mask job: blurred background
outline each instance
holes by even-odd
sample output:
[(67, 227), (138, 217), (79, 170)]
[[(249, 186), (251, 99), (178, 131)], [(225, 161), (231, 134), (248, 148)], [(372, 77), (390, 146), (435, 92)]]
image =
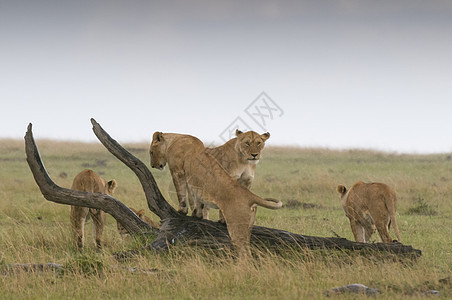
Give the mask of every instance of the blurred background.
[(389, 1), (256, 1), (58, 1), (42, 0), (38, 1), (0, 1), (0, 138), (22, 138), (29, 122), (33, 122), (35, 138), (88, 141), (97, 141), (91, 130), (90, 117), (94, 118), (120, 143), (150, 141), (155, 130), (195, 135), (207, 143), (222, 143), (236, 127), (272, 133), (267, 145), (335, 148), (362, 148), (404, 153), (451, 152), (452, 105), (452, 2), (444, 0), (415, 1), (411, 0)]

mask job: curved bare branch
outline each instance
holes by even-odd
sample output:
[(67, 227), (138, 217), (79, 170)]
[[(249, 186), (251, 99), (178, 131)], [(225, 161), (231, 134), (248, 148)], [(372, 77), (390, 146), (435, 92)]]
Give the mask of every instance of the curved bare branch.
[(62, 204), (79, 206), (100, 209), (111, 215), (129, 232), (133, 234), (149, 233), (156, 230), (142, 220), (125, 205), (116, 199), (106, 194), (83, 192), (60, 187), (53, 182), (49, 176), (42, 162), (40, 154), (33, 137), (32, 128), (32, 124), (29, 123), (25, 137), (25, 146), (27, 161), (35, 180), (43, 195), (48, 201)]
[(112, 154), (126, 165), (136, 174), (142, 186), (148, 203), (149, 209), (163, 220), (164, 219), (174, 217), (180, 217), (179, 213), (165, 200), (158, 187), (153, 176), (147, 167), (137, 158), (121, 146), (116, 140), (112, 139), (108, 133), (92, 118), (91, 122), (93, 126), (93, 130), (100, 141)]

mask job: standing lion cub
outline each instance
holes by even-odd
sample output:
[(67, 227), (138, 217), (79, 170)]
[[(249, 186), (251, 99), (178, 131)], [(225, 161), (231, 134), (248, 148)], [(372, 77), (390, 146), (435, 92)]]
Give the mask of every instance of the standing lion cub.
[(387, 185), (382, 183), (365, 183), (360, 181), (354, 184), (352, 188), (348, 189), (343, 185), (338, 185), (337, 190), (341, 196), (341, 202), (347, 217), (349, 218), (351, 227), (354, 237), (357, 242), (368, 242), (371, 236), (377, 229), (383, 243), (390, 243), (393, 241), (389, 233), (391, 222), (393, 225), (395, 234), (398, 240), (401, 241), (395, 215), (396, 211), (396, 203), (397, 201), (395, 191)]
[[(70, 216), (72, 229), (77, 246), (81, 249), (84, 245), (84, 225), (89, 213), (93, 221), (94, 231), (94, 239), (98, 248), (102, 247), (101, 243), (103, 230), (105, 222), (105, 212), (101, 210), (88, 208), (87, 207), (71, 206), (71, 212)], [(117, 186), (116, 180), (112, 180), (108, 182), (102, 178), (92, 170), (86, 169), (78, 174), (74, 179), (71, 189), (81, 191), (95, 193), (100, 193), (112, 195)]]

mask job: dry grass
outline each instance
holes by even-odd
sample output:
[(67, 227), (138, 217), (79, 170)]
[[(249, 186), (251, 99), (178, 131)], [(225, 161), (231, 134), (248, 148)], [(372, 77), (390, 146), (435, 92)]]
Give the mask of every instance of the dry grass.
[[(146, 298), (159, 299), (277, 299), (324, 298), (326, 289), (353, 283), (359, 283), (381, 290), (380, 299), (424, 298), (424, 293), (432, 289), (439, 290), (443, 298), (452, 298), (451, 268), (452, 264), (451, 229), (452, 162), (448, 155), (401, 155), (362, 150), (334, 151), (324, 149), (270, 148), (265, 150), (262, 161), (258, 166), (252, 190), (262, 196), (279, 198), (285, 203), (296, 203), (278, 211), (259, 209), (256, 223), (308, 235), (332, 236), (334, 232), (349, 239), (353, 238), (347, 221), (334, 188), (340, 183), (350, 185), (359, 180), (384, 182), (394, 187), (399, 197), (398, 220), (403, 242), (423, 250), (423, 256), (416, 262), (394, 261), (387, 257), (358, 255), (350, 253), (315, 251), (277, 255), (259, 252), (248, 264), (240, 264), (226, 253), (211, 253), (201, 249), (176, 247), (166, 254), (147, 253), (124, 262), (117, 262), (112, 253), (137, 247), (132, 239), (121, 239), (116, 231), (114, 220), (108, 216), (104, 251), (98, 252), (91, 241), (91, 224), (86, 225), (87, 246), (83, 253), (76, 252), (70, 238), (69, 221), (69, 207), (48, 202), (41, 196), (25, 161), (23, 141), (0, 139), (0, 269), (12, 263), (34, 263), (55, 262), (63, 265), (63, 270), (30, 273), (22, 272), (0, 274), (0, 298), (11, 299), (109, 298), (134, 299)], [(128, 205), (144, 209), (146, 202), (138, 181), (132, 172), (120, 163), (99, 144), (73, 143), (37, 140), (38, 146), (47, 169), (58, 185), (70, 187), (72, 179), (82, 169), (90, 167), (107, 179), (115, 178), (118, 182), (116, 197)], [(162, 191), (169, 201), (176, 201), (168, 171), (153, 172)], [(135, 144), (125, 146), (144, 162), (148, 163), (147, 144)], [(138, 268), (133, 273), (129, 267)], [(350, 295), (351, 300), (358, 297)]]

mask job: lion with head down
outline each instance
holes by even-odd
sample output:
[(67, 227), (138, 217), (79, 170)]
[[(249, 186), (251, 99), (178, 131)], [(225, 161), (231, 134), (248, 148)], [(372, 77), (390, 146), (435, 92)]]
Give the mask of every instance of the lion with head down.
[[(102, 238), (106, 215), (105, 212), (99, 209), (95, 209), (77, 206), (72, 205), (70, 214), (71, 226), (75, 242), (79, 249), (84, 248), (84, 228), (85, 222), (89, 217), (93, 219), (94, 233), (94, 240), (98, 248), (102, 248)], [(114, 179), (108, 182), (93, 171), (89, 169), (85, 169), (78, 174), (74, 179), (71, 189), (74, 190), (95, 193), (100, 193), (112, 195), (117, 186), (117, 184)]]
[(394, 231), (399, 242), (401, 240), (396, 219), (396, 210), (397, 198), (394, 190), (384, 183), (366, 183), (359, 181), (348, 189), (343, 185), (338, 185), (337, 190), (340, 195), (342, 205), (347, 217), (349, 218), (350, 224), (354, 237), (357, 242), (368, 242), (373, 233), (377, 230), (383, 243), (390, 243), (393, 241), (389, 233), (389, 228), (392, 223)]

